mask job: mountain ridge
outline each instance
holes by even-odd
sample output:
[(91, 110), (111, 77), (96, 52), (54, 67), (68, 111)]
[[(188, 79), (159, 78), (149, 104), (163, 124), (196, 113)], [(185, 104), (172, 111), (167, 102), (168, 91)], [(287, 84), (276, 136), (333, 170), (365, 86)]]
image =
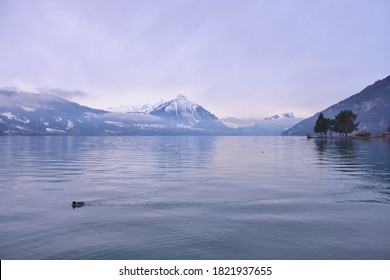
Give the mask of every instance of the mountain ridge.
[(107, 111), (111, 112), (128, 113), (142, 113), (147, 114), (149, 113), (162, 104), (166, 102), (166, 101), (163, 99), (156, 103), (150, 103), (139, 105), (120, 105), (115, 107), (111, 107), (107, 108)]
[(293, 112), (287, 112), (285, 113), (279, 114), (275, 114), (270, 117), (266, 117), (265, 120), (275, 120), (284, 118), (291, 119), (297, 118), (295, 117)]
[[(145, 111), (138, 108), (136, 113), (117, 113), (99, 109), (90, 108), (54, 95), (43, 93), (38, 94), (12, 90), (0, 89), (0, 135), (206, 135), (304, 135), (313, 133), (314, 124), (320, 112), (302, 121), (291, 112), (273, 115), (262, 120), (249, 119), (254, 122), (250, 125), (243, 125), (245, 120), (234, 118), (219, 119), (213, 114), (183, 95), (179, 95), (171, 100), (144, 107)], [(360, 124), (359, 130), (367, 130), (373, 135), (384, 133), (390, 125), (390, 76), (389, 76), (366, 87), (361, 91), (329, 107), (322, 111), (325, 117), (332, 118), (342, 110), (351, 110), (358, 114), (357, 120)], [(229, 127), (223, 123), (242, 123), (235, 127)]]
[(178, 126), (189, 127), (210, 127), (227, 128), (216, 116), (205, 109), (201, 106), (189, 100), (185, 95), (179, 94), (176, 98), (166, 102), (162, 104), (149, 113), (149, 114), (161, 117), (169, 121), (169, 122), (177, 124)]
[(334, 118), (341, 110), (351, 110), (358, 115), (357, 120), (356, 121), (360, 123), (359, 130), (367, 130), (372, 134), (381, 134), (385, 132), (390, 124), (390, 76), (388, 76), (383, 79), (378, 80), (374, 83), (366, 87), (361, 91), (333, 105), (332, 105), (297, 124), (284, 132), (282, 135), (305, 135), (314, 133), (313, 127), (320, 113), (322, 112), (325, 118)]
[[(118, 113), (87, 107), (54, 95), (42, 93), (40, 94), (0, 89), (0, 135), (195, 135), (234, 134), (235, 132), (222, 125), (220, 121), (212, 114), (198, 105), (193, 105), (196, 111), (202, 108), (206, 116), (213, 116), (211, 121), (198, 118), (196, 124), (181, 122), (173, 122), (169, 119), (157, 114), (139, 113)], [(190, 117), (185, 115), (184, 121)], [(171, 103), (163, 103), (167, 105)]]

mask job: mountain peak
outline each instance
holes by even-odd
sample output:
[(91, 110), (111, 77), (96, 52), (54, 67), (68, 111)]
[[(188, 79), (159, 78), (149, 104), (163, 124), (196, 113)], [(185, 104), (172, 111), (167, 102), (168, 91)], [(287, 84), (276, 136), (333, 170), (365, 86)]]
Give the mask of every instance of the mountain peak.
[(198, 126), (204, 124), (210, 124), (216, 120), (217, 120), (217, 117), (206, 110), (201, 106), (191, 101), (185, 96), (183, 94), (179, 94), (176, 98), (162, 104), (153, 110), (150, 114), (157, 116), (162, 117), (172, 122), (179, 124), (179, 126), (187, 126), (191, 127)]
[(265, 118), (265, 120), (276, 120), (284, 118), (290, 119), (294, 119), (295, 117), (293, 112), (286, 112), (288, 113), (276, 114), (270, 117)]
[(179, 94), (175, 99), (169, 101), (162, 104), (156, 108), (156, 110), (162, 108), (167, 112), (171, 112), (172, 111), (176, 113), (176, 115), (177, 115), (183, 112), (194, 114), (199, 106), (191, 101), (185, 96), (183, 94)]
[(188, 99), (185, 95), (181, 94), (178, 94), (176, 98), (177, 99), (181, 99), (188, 100)]

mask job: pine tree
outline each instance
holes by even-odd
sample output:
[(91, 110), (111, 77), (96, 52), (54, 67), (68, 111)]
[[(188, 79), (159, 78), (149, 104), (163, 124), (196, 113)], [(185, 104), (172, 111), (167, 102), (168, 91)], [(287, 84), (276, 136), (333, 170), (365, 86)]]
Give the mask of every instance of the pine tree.
[(318, 118), (314, 127), (314, 132), (316, 133), (320, 133), (321, 137), (321, 139), (323, 138), (323, 134), (327, 135), (326, 134), (329, 129), (330, 125), (330, 119), (324, 118), (322, 112), (321, 112)]
[(335, 119), (329, 119), (329, 125), (330, 137), (332, 137), (332, 132), (335, 132)]

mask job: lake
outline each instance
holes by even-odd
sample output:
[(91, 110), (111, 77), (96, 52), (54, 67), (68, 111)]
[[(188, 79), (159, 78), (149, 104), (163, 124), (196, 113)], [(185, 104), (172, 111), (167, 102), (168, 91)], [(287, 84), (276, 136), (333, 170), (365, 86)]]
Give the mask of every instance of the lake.
[[(17, 137), (0, 137), (0, 259), (288, 259), (390, 259), (390, 140), (333, 140), (323, 141), (301, 137), (211, 137), (207, 136), (189, 137)], [(86, 206), (73, 209), (70, 204), (74, 200), (85, 201)]]

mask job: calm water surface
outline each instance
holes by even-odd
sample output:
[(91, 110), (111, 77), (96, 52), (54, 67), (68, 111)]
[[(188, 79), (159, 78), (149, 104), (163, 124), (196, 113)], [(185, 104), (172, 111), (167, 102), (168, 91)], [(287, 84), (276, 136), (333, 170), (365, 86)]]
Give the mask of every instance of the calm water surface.
[[(323, 142), (292, 137), (13, 137), (0, 137), (0, 259), (390, 259), (390, 141), (335, 140)], [(85, 207), (73, 209), (70, 204), (74, 200), (86, 201)]]

